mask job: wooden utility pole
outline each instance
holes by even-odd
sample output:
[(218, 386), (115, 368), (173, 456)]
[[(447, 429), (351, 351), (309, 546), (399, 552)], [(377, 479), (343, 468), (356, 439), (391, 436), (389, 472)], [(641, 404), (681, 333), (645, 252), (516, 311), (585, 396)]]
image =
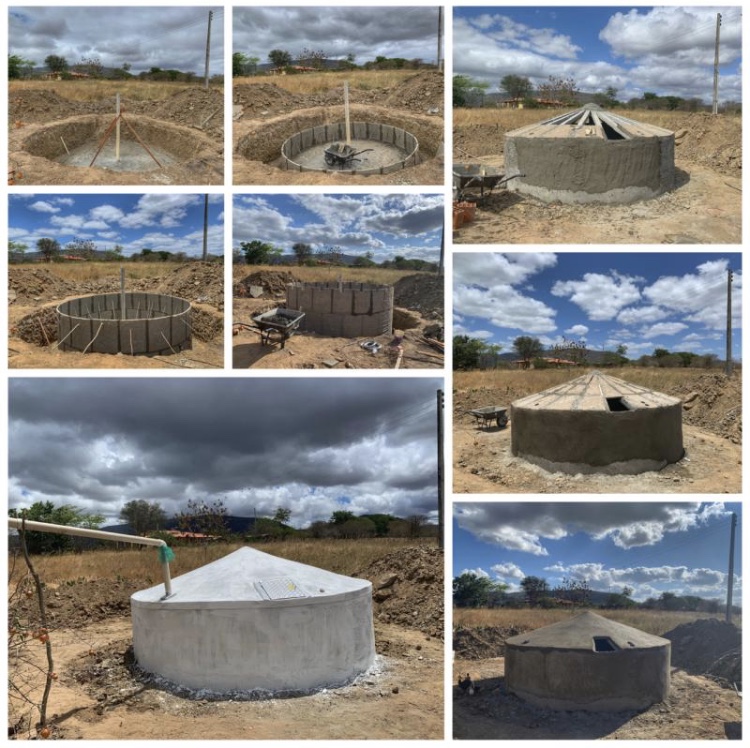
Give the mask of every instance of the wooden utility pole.
[(718, 114), (718, 93), (719, 71), (719, 50), (720, 38), (721, 14), (717, 12), (716, 27), (715, 54), (714, 67), (713, 94), (713, 113), (714, 115)]
[(209, 69), (210, 47), (211, 27), (212, 23), (213, 11), (209, 11), (208, 18), (208, 25), (206, 47), (205, 69), (205, 73), (204, 88), (208, 90), (209, 84)]
[(205, 194), (204, 199), (204, 219), (203, 242), (203, 249), (202, 258), (205, 263), (207, 260), (208, 226), (208, 194)]
[(438, 468), (437, 472), (438, 490), (438, 548), (444, 549), (444, 460), (443, 456), (444, 444), (443, 421), (444, 399), (444, 391), (439, 389), (437, 392), (437, 431), (438, 453)]
[(726, 351), (726, 360), (725, 371), (728, 378), (732, 373), (732, 301), (731, 297), (733, 274), (731, 269), (727, 270), (727, 314)]
[(441, 232), (440, 259), (439, 260), (438, 274), (441, 278), (444, 273), (444, 222)]
[(732, 611), (733, 583), (734, 581), (734, 555), (735, 537), (737, 521), (737, 515), (733, 512), (731, 522), (729, 560), (728, 571), (727, 592), (726, 622), (731, 623)]
[(437, 69), (442, 72), (443, 68), (442, 51), (443, 23), (443, 6), (438, 6), (438, 20), (437, 43)]

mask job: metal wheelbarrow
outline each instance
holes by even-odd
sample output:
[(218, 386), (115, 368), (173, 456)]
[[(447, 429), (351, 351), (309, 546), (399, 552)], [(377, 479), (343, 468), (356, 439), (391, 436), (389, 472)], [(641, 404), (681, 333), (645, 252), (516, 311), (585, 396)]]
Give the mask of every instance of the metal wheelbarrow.
[(504, 428), (508, 422), (507, 408), (498, 406), (487, 406), (468, 411), (475, 419), (478, 425), (487, 428), (491, 423), (494, 420), (498, 428)]
[(283, 350), (286, 340), (290, 338), (299, 327), (299, 326), (306, 313), (300, 311), (283, 308), (276, 308), (252, 317), (252, 321), (261, 332), (261, 345), (269, 345), (279, 341)]

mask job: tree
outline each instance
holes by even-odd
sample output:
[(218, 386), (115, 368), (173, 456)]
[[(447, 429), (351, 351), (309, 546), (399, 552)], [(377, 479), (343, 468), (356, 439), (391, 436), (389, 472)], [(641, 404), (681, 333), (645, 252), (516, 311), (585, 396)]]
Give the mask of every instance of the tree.
[(292, 56), (288, 51), (277, 49), (275, 49), (268, 53), (268, 60), (277, 68), (283, 68), (289, 66), (292, 62)]
[(463, 370), (461, 371), (478, 369), (480, 365), (480, 357), (485, 351), (487, 346), (484, 341), (464, 335), (459, 335), (453, 337), (453, 370)]
[(22, 260), (24, 254), (28, 248), (26, 244), (12, 240), (9, 240), (8, 244), (9, 260), (10, 262)]
[(239, 77), (245, 75), (245, 67), (248, 61), (247, 56), (240, 52), (234, 52), (232, 56), (232, 77)]
[(100, 59), (97, 57), (95, 58), (82, 58), (80, 62), (75, 65), (75, 70), (94, 78), (101, 78), (103, 74), (103, 66)]
[(336, 524), (336, 533), (338, 537), (353, 539), (352, 538), (374, 537), (376, 534), (376, 527), (374, 522), (368, 518), (360, 517), (352, 517), (344, 522)]
[(308, 63), (309, 66), (319, 70), (323, 68), (328, 56), (325, 51), (304, 48), (297, 56), (297, 61), (301, 64)]
[(92, 260), (96, 255), (96, 246), (94, 242), (90, 240), (82, 240), (77, 238), (67, 244), (65, 248), (66, 253), (72, 256), (80, 257), (87, 260)]
[(563, 578), (561, 584), (553, 590), (554, 597), (571, 602), (575, 605), (581, 606), (586, 605), (589, 601), (591, 590), (587, 580), (575, 580)]
[(468, 106), (472, 98), (481, 97), (489, 86), (489, 83), (485, 82), (463, 75), (453, 75), (453, 107), (463, 107)]
[(250, 242), (241, 242), (240, 245), (241, 250), (244, 255), (247, 264), (269, 264), (272, 258), (278, 257), (282, 254), (282, 250), (269, 243), (254, 240)]
[(372, 267), (376, 265), (375, 261), (373, 259), (374, 255), (373, 252), (368, 250), (362, 255), (357, 256), (353, 264), (354, 267)]
[(22, 77), (22, 69), (30, 70), (35, 65), (34, 61), (28, 60), (18, 55), (12, 55), (8, 54), (8, 79), (17, 79)]
[(60, 245), (57, 240), (50, 238), (40, 238), (36, 244), (38, 250), (42, 255), (46, 262), (51, 262), (60, 254)]
[(534, 576), (527, 576), (521, 581), (520, 585), (525, 594), (527, 604), (531, 607), (536, 607), (541, 603), (542, 599), (548, 596), (549, 592), (549, 586), (545, 579)]
[(356, 517), (353, 512), (348, 510), (337, 510), (332, 513), (329, 523), (333, 525), (340, 525)]
[(514, 340), (513, 345), (517, 353), (527, 365), (532, 359), (541, 355), (543, 351), (543, 347), (540, 341), (536, 338), (528, 336), (520, 336)]
[(661, 348), (655, 348), (653, 355), (656, 359), (659, 367), (665, 367), (667, 364), (667, 359), (671, 353), (667, 349)]
[(613, 108), (619, 105), (620, 102), (617, 99), (617, 89), (613, 87), (608, 87), (604, 93), (596, 93), (593, 98), (595, 103), (604, 108)]
[(510, 74), (505, 76), (501, 79), (500, 84), (502, 91), (506, 93), (509, 98), (514, 99), (524, 99), (532, 94), (533, 88), (531, 81), (526, 77)]
[(227, 513), (223, 500), (217, 499), (209, 504), (205, 502), (190, 499), (187, 504), (187, 509), (177, 515), (178, 527), (184, 532), (198, 533), (213, 536), (223, 537), (230, 533), (226, 517)]
[(697, 354), (690, 352), (683, 351), (681, 352), (677, 352), (676, 355), (680, 361), (680, 365), (684, 368), (689, 368), (692, 364), (693, 360), (697, 357)]
[(47, 68), (54, 73), (63, 73), (67, 71), (69, 67), (67, 60), (64, 57), (56, 55), (49, 55), (45, 58), (44, 62)]
[(550, 100), (559, 101), (567, 105), (576, 103), (579, 91), (573, 77), (564, 78), (555, 76), (549, 76), (547, 82), (539, 85), (537, 89), (540, 98)]
[(274, 521), (286, 524), (289, 520), (291, 516), (291, 510), (287, 508), (280, 507), (276, 509), (276, 510), (273, 516)]
[[(9, 516), (19, 518), (25, 517), (26, 520), (92, 529), (97, 527), (104, 522), (104, 516), (96, 513), (88, 513), (72, 505), (55, 506), (54, 502), (36, 502), (27, 509), (13, 509), (9, 510)], [(47, 554), (64, 552), (74, 547), (75, 541), (74, 537), (53, 533), (27, 532), (26, 538), (29, 552), (33, 554)]]
[(507, 588), (506, 583), (494, 582), (488, 577), (477, 575), (471, 572), (465, 572), (459, 576), (453, 579), (453, 602), (456, 607), (467, 608), (476, 608), (493, 606), (500, 603)]
[(134, 531), (138, 536), (144, 536), (151, 532), (162, 529), (166, 521), (166, 515), (164, 511), (157, 502), (151, 502), (141, 499), (128, 501), (122, 508), (119, 516), (121, 521), (126, 522)]
[(296, 242), (292, 247), (292, 251), (296, 256), (298, 265), (300, 266), (304, 265), (307, 260), (309, 260), (312, 255), (312, 249), (311, 245), (300, 242)]

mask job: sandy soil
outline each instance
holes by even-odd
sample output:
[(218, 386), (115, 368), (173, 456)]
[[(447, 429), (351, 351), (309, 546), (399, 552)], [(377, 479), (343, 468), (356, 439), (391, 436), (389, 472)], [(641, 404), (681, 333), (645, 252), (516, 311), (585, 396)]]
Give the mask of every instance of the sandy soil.
[[(182, 91), (163, 101), (123, 101), (123, 117), (142, 117), (149, 127), (165, 127), (163, 135), (151, 135), (147, 144), (168, 149), (180, 133), (192, 143), (190, 155), (181, 156), (175, 164), (147, 171), (114, 171), (103, 168), (67, 166), (48, 158), (30, 143), (36, 138), (44, 138), (45, 131), (53, 125), (64, 127), (73, 143), (76, 129), (82, 117), (114, 115), (113, 105), (115, 90), (107, 101), (81, 102), (64, 99), (51, 88), (47, 90), (11, 88), (9, 99), (9, 184), (20, 186), (31, 185), (218, 185), (224, 182), (223, 92), (216, 89), (207, 90), (197, 87)], [(54, 145), (47, 143), (44, 148), (59, 148), (55, 137)]]
[[(738, 118), (716, 117), (702, 114), (660, 113), (660, 125), (685, 134), (678, 139), (675, 154), (677, 185), (674, 190), (653, 200), (618, 206), (545, 204), (531, 197), (499, 188), (479, 199), (475, 219), (453, 232), (454, 243), (482, 244), (569, 243), (731, 244), (741, 242), (741, 124)], [(454, 163), (482, 163), (503, 170), (504, 162), (502, 151), (504, 134), (508, 128), (503, 123), (503, 116), (519, 116), (518, 112), (497, 112), (497, 124), (457, 127), (454, 132)], [(524, 112), (529, 123), (543, 119), (539, 112)], [(473, 192), (467, 199), (478, 199), (478, 193)]]
[(682, 460), (661, 470), (634, 475), (571, 475), (549, 472), (511, 454), (511, 421), (505, 428), (479, 426), (468, 411), (491, 404), (507, 405), (528, 392), (515, 391), (510, 387), (503, 389), (455, 390), (453, 402), (453, 490), (457, 493), (740, 493), (742, 489), (741, 417), (737, 414), (737, 406), (741, 401), (740, 377), (734, 377), (729, 383), (721, 373), (687, 373), (684, 382), (672, 392), (665, 388), (665, 393), (683, 398), (689, 390), (698, 391), (698, 403), (683, 411), (683, 438), (686, 455)]
[(398, 126), (414, 134), (419, 141), (423, 161), (419, 165), (384, 175), (364, 175), (318, 172), (293, 172), (279, 168), (281, 147), (286, 139), (300, 131), (319, 124), (344, 121), (341, 90), (332, 90), (310, 94), (292, 94), (264, 79), (242, 79), (249, 82), (236, 83), (233, 89), (233, 184), (296, 185), (444, 185), (443, 136), (443, 75), (435, 72), (422, 72), (410, 77), (392, 89), (350, 89), (351, 120), (356, 121), (380, 122)]
[(723, 688), (712, 679), (673, 668), (669, 700), (641, 712), (634, 711), (599, 713), (561, 711), (540, 708), (526, 703), (507, 691), (504, 676), (504, 658), (477, 660), (455, 659), (454, 664), (454, 682), (469, 673), (480, 690), (471, 697), (455, 685), (453, 697), (453, 736), (457, 739), (489, 739), (584, 740), (603, 739), (630, 740), (739, 739), (741, 735), (741, 698), (733, 689)]
[(111, 369), (224, 368), (223, 328), (223, 266), (219, 263), (188, 263), (159, 277), (128, 281), (128, 290), (165, 293), (188, 299), (193, 305), (192, 322), (193, 336), (190, 348), (178, 352), (156, 355), (131, 356), (59, 350), (57, 339), (57, 306), (67, 299), (102, 293), (109, 293), (119, 289), (119, 270), (113, 270), (110, 276), (93, 281), (68, 281), (55, 272), (55, 263), (43, 266), (12, 266), (9, 271), (9, 305), (8, 312), (9, 332), (8, 351), (10, 368)]
[[(294, 268), (280, 272), (264, 272), (252, 274), (253, 283), (262, 285), (266, 291), (256, 299), (236, 296), (246, 288), (244, 281), (235, 282), (233, 305), (233, 368), (241, 369), (252, 368), (285, 369), (292, 368), (315, 369), (425, 369), (443, 369), (445, 355), (438, 344), (427, 342), (436, 333), (442, 340), (444, 305), (442, 279), (424, 275), (407, 276), (395, 285), (395, 301), (403, 305), (394, 310), (394, 326), (401, 323), (409, 325), (408, 329), (397, 328), (393, 334), (361, 339), (335, 338), (307, 332), (296, 332), (284, 342), (275, 336), (267, 343), (262, 343), (260, 331), (252, 324), (252, 316), (285, 305), (285, 278), (293, 279)], [(375, 354), (359, 345), (373, 341), (381, 347)]]

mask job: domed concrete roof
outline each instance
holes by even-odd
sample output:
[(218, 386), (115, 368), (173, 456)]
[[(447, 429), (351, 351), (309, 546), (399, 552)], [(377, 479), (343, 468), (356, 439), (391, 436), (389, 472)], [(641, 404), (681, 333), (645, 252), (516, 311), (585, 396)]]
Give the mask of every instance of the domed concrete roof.
[(671, 406), (679, 404), (681, 400), (600, 372), (596, 370), (589, 373), (531, 396), (514, 401), (513, 406), (541, 410), (572, 410), (601, 411), (612, 410), (612, 404), (607, 401), (619, 398), (624, 410), (635, 410), (643, 408)]
[(620, 650), (651, 648), (669, 646), (669, 640), (649, 634), (638, 629), (606, 618), (589, 610), (569, 619), (529, 632), (511, 637), (506, 642), (514, 647), (593, 651), (595, 638), (607, 638)]
[(605, 140), (624, 140), (640, 137), (661, 137), (673, 135), (672, 131), (652, 125), (639, 122), (604, 109), (595, 104), (587, 104), (579, 109), (533, 124), (522, 127), (507, 133), (507, 136), (557, 138), (597, 138)]

